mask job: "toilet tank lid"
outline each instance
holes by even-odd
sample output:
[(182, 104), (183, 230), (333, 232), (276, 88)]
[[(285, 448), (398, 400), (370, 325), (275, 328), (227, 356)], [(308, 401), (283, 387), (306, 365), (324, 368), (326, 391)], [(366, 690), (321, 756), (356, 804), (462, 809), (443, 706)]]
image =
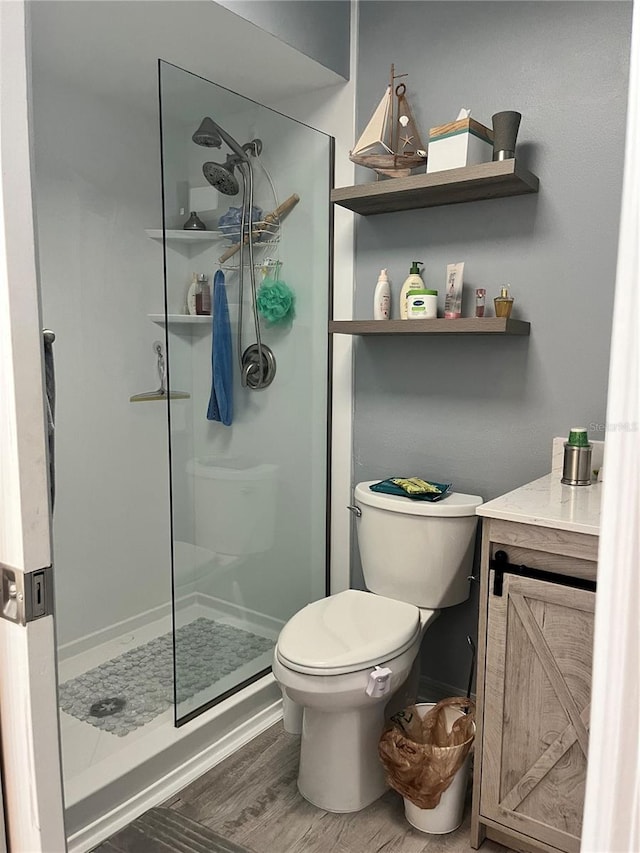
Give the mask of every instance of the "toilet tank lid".
[(355, 499), (365, 505), (409, 515), (436, 517), (456, 517), (475, 516), (476, 510), (484, 501), (480, 496), (451, 492), (445, 497), (435, 502), (415, 500), (405, 497), (385, 494), (371, 491), (370, 486), (380, 481), (372, 480), (356, 484), (355, 490)]
[(414, 641), (420, 625), (420, 611), (415, 605), (391, 599), (368, 592), (349, 589), (309, 604), (292, 617), (281, 631), (278, 640), (278, 651), (290, 668), (304, 672), (323, 672), (323, 674), (353, 671), (367, 665), (387, 659)]

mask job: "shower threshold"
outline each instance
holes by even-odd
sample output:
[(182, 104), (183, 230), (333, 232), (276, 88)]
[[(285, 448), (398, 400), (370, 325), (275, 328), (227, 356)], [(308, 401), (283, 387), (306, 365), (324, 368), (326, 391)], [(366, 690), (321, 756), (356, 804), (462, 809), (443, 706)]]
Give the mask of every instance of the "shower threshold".
[[(257, 735), (281, 716), (280, 692), (271, 673), (248, 685), (180, 728), (174, 726), (174, 706), (165, 702), (155, 716), (127, 730), (120, 725), (110, 726), (111, 707), (93, 709), (105, 715), (88, 721), (68, 704), (74, 688), (95, 682), (96, 697), (107, 700), (119, 697), (101, 696), (101, 680), (124, 662), (134, 663), (147, 646), (155, 650), (172, 632), (171, 609), (167, 606), (60, 649), (59, 674), (61, 704), (73, 712), (60, 711), (66, 818), (70, 852), (87, 850), (148, 807), (157, 804)], [(271, 664), (272, 650), (279, 628), (278, 621), (195, 592), (181, 600), (177, 615), (178, 635), (193, 626), (223, 625), (231, 633), (235, 628), (261, 639), (260, 655), (212, 681), (219, 696)], [(209, 685), (179, 703), (182, 717), (214, 697)], [(78, 704), (90, 702), (89, 694), (78, 694)], [(172, 683), (165, 685), (172, 695)]]

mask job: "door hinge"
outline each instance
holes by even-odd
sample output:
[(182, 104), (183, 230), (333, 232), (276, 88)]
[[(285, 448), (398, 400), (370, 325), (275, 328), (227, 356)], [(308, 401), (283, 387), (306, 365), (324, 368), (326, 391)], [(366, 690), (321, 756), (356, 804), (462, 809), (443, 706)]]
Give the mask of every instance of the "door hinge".
[(39, 618), (53, 614), (52, 566), (50, 566), (30, 572), (26, 572), (0, 564), (0, 616), (6, 620), (23, 626)]

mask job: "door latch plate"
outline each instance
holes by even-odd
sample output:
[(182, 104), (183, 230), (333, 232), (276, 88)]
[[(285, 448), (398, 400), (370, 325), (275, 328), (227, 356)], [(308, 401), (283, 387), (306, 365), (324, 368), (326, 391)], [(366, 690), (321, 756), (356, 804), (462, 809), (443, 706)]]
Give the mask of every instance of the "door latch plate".
[(52, 576), (51, 566), (29, 572), (25, 572), (0, 564), (0, 616), (8, 621), (22, 625), (53, 613)]

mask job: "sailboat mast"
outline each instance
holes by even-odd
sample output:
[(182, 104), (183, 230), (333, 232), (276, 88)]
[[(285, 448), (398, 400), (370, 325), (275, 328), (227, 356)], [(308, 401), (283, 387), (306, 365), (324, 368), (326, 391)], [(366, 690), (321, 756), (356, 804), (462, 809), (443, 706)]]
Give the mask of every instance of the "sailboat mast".
[(390, 148), (394, 155), (397, 153), (397, 148), (396, 119), (394, 107), (395, 102), (394, 93), (394, 85), (395, 75), (394, 73), (395, 67), (393, 63), (391, 64), (390, 81), (390, 108), (391, 112), (390, 129)]

